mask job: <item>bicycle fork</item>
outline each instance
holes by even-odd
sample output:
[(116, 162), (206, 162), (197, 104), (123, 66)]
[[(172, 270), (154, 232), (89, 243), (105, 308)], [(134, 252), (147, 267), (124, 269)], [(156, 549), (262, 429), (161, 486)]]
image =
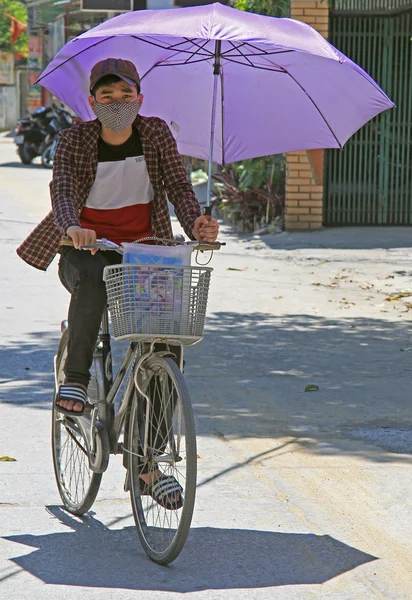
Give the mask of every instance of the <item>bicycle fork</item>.
[[(152, 406), (152, 401), (149, 395), (144, 392), (139, 382), (139, 371), (143, 363), (151, 358), (155, 354), (163, 358), (166, 356), (175, 357), (175, 356), (172, 352), (167, 350), (163, 351), (155, 351), (155, 344), (162, 341), (158, 339), (151, 342), (149, 351), (140, 357), (136, 364), (134, 372), (134, 381), (136, 389), (140, 395), (146, 402), (146, 410), (143, 447), (142, 446), (143, 456), (148, 457), (150, 427), (150, 417)], [(152, 457), (155, 462), (159, 462), (173, 464), (178, 458), (179, 448), (175, 448), (174, 439), (169, 440), (173, 453), (169, 455), (154, 456)], [(180, 369), (182, 372), (184, 363), (183, 352), (183, 345), (179, 344), (181, 349), (180, 356)]]

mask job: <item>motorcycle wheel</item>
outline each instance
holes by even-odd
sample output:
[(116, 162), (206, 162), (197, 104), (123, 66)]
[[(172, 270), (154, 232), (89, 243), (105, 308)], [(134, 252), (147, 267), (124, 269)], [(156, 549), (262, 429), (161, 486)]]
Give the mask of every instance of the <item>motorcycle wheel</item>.
[(22, 163), (26, 165), (31, 164), (32, 161), (35, 156), (27, 144), (24, 143), (18, 147), (17, 151)]
[(53, 142), (46, 147), (41, 156), (41, 160), (43, 167), (50, 169), (54, 168), (53, 167), (53, 154), (54, 156), (53, 147)]

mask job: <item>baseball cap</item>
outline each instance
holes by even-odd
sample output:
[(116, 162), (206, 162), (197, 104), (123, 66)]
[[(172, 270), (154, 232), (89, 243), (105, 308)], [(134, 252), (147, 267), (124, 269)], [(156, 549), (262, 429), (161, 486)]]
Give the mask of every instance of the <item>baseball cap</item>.
[(136, 84), (140, 86), (140, 78), (135, 66), (131, 61), (119, 58), (107, 58), (95, 64), (92, 69), (90, 75), (90, 90), (92, 90), (98, 81), (107, 75), (116, 75), (130, 85), (134, 86)]

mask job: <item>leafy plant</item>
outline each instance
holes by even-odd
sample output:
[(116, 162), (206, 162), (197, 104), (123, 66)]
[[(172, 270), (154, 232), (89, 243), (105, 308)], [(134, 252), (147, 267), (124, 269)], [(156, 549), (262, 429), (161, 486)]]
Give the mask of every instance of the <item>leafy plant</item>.
[(281, 17), (289, 15), (289, 7), (290, 5), (289, 0), (234, 0), (233, 5), (237, 9), (269, 16)]
[(285, 171), (285, 162), (283, 154), (247, 160), (224, 167), (220, 174), (214, 176), (216, 190), (218, 195), (217, 202), (220, 210), (223, 214), (235, 227), (239, 227), (243, 231), (253, 231), (267, 225), (282, 221), (284, 209)]

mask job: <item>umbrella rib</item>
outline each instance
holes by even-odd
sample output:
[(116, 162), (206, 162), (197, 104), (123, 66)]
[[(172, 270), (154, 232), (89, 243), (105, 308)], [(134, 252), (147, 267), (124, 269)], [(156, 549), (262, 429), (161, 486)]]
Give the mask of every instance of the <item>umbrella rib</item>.
[[(135, 35), (131, 35), (130, 37), (154, 46), (161, 48), (165, 50), (173, 50), (183, 43), (185, 43), (190, 40), (185, 40), (185, 42), (181, 42), (180, 44), (173, 44), (175, 45), (166, 46), (154, 41), (136, 36)], [(193, 54), (193, 51), (190, 50), (180, 49), (177, 51), (180, 53)], [(213, 52), (212, 54), (209, 50), (203, 54), (209, 58), (213, 56)], [(194, 43), (193, 40), (192, 43)]]
[(238, 50), (242, 56), (248, 56), (244, 53), (239, 50), (244, 46), (246, 46), (256, 51), (257, 52), (251, 52), (250, 56), (260, 56), (258, 55), (265, 56), (274, 55), (293, 52), (296, 50), (289, 50), (267, 51), (257, 47), (247, 42), (242, 43), (237, 46), (231, 41), (228, 42), (232, 47), (232, 49), (229, 49), (222, 53), (222, 56), (226, 57), (233, 50)]
[(259, 53), (266, 54), (278, 54), (294, 52), (297, 50), (292, 49), (278, 50), (280, 51), (273, 52), (269, 52), (265, 51), (251, 43), (247, 42), (245, 43), (251, 48), (258, 51)]
[(200, 58), (196, 60), (190, 60), (190, 58), (189, 58), (182, 62), (164, 62), (158, 63), (154, 66), (161, 66), (165, 67), (170, 66), (182, 66), (190, 64), (193, 64), (201, 62), (206, 62), (211, 61), (209, 57), (205, 58)]
[[(228, 41), (233, 50), (238, 50), (240, 55), (242, 55), (242, 51), (241, 53), (240, 48), (248, 44), (246, 43), (248, 42), (242, 42), (242, 43), (237, 45), (237, 46), (231, 41), (230, 40)], [(222, 57), (226, 55), (226, 53), (230, 52), (231, 51), (230, 47), (227, 51), (223, 52), (222, 53)]]
[[(267, 52), (260, 52), (262, 53), (255, 52), (251, 52), (247, 54), (245, 53), (240, 53), (240, 56), (245, 57), (249, 57), (247, 56), (254, 57), (264, 57), (275, 56), (282, 53), (276, 52), (271, 53)], [(222, 56), (225, 58), (233, 56), (239, 56), (236, 54), (231, 54), (227, 52)]]
[(240, 60), (235, 60), (231, 58), (227, 59), (227, 57), (226, 56), (226, 61), (234, 63), (239, 64), (243, 66), (250, 66), (251, 68), (281, 73), (285, 74), (289, 74), (286, 70), (279, 66), (275, 66), (278, 68), (272, 68), (261, 66), (255, 65), (251, 62), (248, 64), (244, 62), (238, 61)]
[(82, 50), (73, 56), (72, 56), (67, 59), (62, 63), (53, 68), (52, 70), (45, 74), (43, 74), (37, 79), (35, 83), (37, 84), (39, 82), (46, 76), (48, 77), (50, 75), (56, 70), (60, 68), (66, 64), (68, 62), (72, 60), (84, 52), (88, 51), (89, 49), (94, 47), (113, 38), (114, 36), (110, 36), (93, 44)]
[[(185, 64), (192, 60), (190, 59), (197, 55), (200, 51), (204, 49), (204, 48), (208, 42), (207, 40), (206, 40), (203, 45), (198, 44), (194, 43), (195, 46), (197, 46), (197, 50), (190, 56), (189, 56), (185, 62)], [(191, 61), (194, 62), (200, 62), (198, 61)], [(201, 59), (204, 60), (206, 59)]]
[[(249, 62), (250, 66), (253, 66), (252, 60), (251, 62), (248, 57), (239, 50), (239, 47), (234, 49), (239, 51), (240, 56), (244, 58)], [(225, 55), (225, 59), (227, 59), (229, 55)], [(234, 60), (233, 62), (235, 62)], [(232, 45), (233, 47), (233, 44)]]
[[(152, 66), (142, 77), (141, 80), (148, 75), (154, 68), (162, 66), (177, 66), (181, 65), (192, 64), (209, 60), (210, 58), (209, 56), (196, 60), (192, 60), (194, 56), (198, 55), (199, 51), (203, 49), (203, 47), (208, 43), (206, 40), (203, 46), (196, 44), (197, 50), (191, 54), (189, 56), (185, 61), (181, 62), (168, 62), (174, 57), (168, 57)], [(173, 56), (178, 56), (182, 51), (177, 51)], [(136, 39), (134, 35), (133, 37)]]
[(323, 114), (322, 112), (314, 101), (301, 84), (285, 69), (284, 71), (296, 84), (304, 93), (312, 103), (313, 105), (319, 113), (322, 118), (336, 141), (340, 149), (344, 148), (343, 147), (343, 146), (338, 139), (335, 134), (332, 128), (326, 118)]
[[(204, 41), (203, 45), (197, 42), (196, 42), (195, 38), (185, 38), (186, 40), (187, 41), (198, 47), (198, 48), (203, 50), (205, 47), (210, 41), (211, 40), (207, 39)], [(208, 51), (211, 56), (213, 56), (213, 52), (209, 51)]]
[(197, 60), (193, 60), (189, 62), (189, 60), (188, 60), (181, 62), (159, 62), (154, 65), (145, 73), (141, 76), (141, 80), (142, 80), (152, 71), (156, 68), (160, 67), (177, 66), (184, 66), (186, 65), (209, 61), (211, 59), (208, 57), (206, 58), (202, 58)]

